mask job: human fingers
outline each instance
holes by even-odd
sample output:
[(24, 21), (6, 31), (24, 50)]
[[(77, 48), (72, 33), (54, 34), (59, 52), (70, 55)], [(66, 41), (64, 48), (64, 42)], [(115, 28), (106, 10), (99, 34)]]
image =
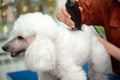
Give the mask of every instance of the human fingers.
[(58, 19), (59, 20), (67, 25), (71, 27), (74, 27), (74, 23), (71, 19), (71, 16), (70, 15), (66, 10), (65, 6), (64, 6), (60, 7), (60, 9), (58, 11), (57, 17)]

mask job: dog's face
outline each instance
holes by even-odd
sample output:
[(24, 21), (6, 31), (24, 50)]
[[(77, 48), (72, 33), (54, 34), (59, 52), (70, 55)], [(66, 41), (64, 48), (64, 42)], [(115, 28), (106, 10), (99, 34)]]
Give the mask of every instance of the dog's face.
[(15, 37), (10, 40), (4, 45), (3, 45), (2, 49), (7, 52), (10, 52), (12, 57), (16, 57), (23, 54), (23, 52), (24, 54), (26, 50), (33, 40), (34, 40), (35, 36), (36, 35), (31, 35), (33, 36), (25, 37), (27, 38), (20, 36)]
[(28, 47), (32, 41), (33, 41), (37, 34), (42, 35), (52, 35), (53, 33), (52, 31), (54, 30), (55, 33), (57, 31), (53, 29), (55, 29), (57, 25), (52, 19), (52, 18), (47, 15), (43, 15), (42, 13), (27, 13), (29, 14), (22, 15), (16, 20), (13, 26), (13, 28), (11, 32), (12, 36), (11, 37), (13, 36), (15, 38), (13, 38), (6, 43), (2, 48), (4, 51), (9, 52), (12, 54), (10, 55), (14, 57), (19, 55), (20, 55), (20, 54), (25, 52), (25, 51)]

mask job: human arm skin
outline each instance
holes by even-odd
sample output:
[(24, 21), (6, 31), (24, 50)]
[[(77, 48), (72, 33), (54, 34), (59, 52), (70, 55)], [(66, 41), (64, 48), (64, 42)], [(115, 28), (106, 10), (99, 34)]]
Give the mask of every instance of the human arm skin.
[(110, 55), (119, 61), (120, 61), (120, 48), (117, 47), (112, 44), (99, 36), (97, 36), (98, 40), (104, 45), (109, 54)]

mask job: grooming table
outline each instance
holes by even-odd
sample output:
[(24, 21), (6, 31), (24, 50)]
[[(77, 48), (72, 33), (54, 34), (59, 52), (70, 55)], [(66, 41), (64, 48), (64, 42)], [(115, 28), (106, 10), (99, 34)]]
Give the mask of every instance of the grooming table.
[(22, 70), (24, 71), (11, 72), (7, 74), (9, 76), (10, 80), (38, 80), (37, 73), (35, 72), (33, 72), (29, 70)]
[[(38, 77), (36, 72), (33, 72), (29, 70), (22, 70), (24, 71), (11, 72), (7, 74), (10, 78), (12, 80), (38, 80)], [(109, 80), (120, 80), (120, 76), (118, 76), (112, 73), (111, 73), (107, 76), (109, 76)], [(88, 64), (85, 64), (83, 67), (83, 68), (86, 72), (87, 74), (89, 69), (88, 68)], [(88, 78), (88, 80), (89, 80), (89, 79)]]

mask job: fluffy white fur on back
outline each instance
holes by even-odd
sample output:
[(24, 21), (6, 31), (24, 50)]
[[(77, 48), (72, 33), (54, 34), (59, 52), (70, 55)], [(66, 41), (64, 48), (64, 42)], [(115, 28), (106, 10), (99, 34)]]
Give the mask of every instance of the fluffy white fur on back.
[(82, 30), (78, 30), (74, 31), (73, 30), (58, 26), (51, 17), (47, 15), (43, 15), (42, 13), (29, 13), (19, 17), (15, 23), (12, 32), (14, 37), (20, 35), (24, 37), (28, 37), (32, 35), (35, 35), (35, 39), (30, 45), (25, 53), (25, 61), (28, 68), (37, 72), (40, 77), (40, 80), (87, 80), (87, 77), (85, 72), (82, 68), (82, 67), (85, 63), (89, 61), (89, 65), (90, 69), (89, 76), (91, 80), (108, 80), (107, 76), (108, 70), (109, 72), (110, 64), (109, 57), (104, 47), (97, 39), (95, 35), (94, 35), (89, 27), (85, 25), (82, 26)]

